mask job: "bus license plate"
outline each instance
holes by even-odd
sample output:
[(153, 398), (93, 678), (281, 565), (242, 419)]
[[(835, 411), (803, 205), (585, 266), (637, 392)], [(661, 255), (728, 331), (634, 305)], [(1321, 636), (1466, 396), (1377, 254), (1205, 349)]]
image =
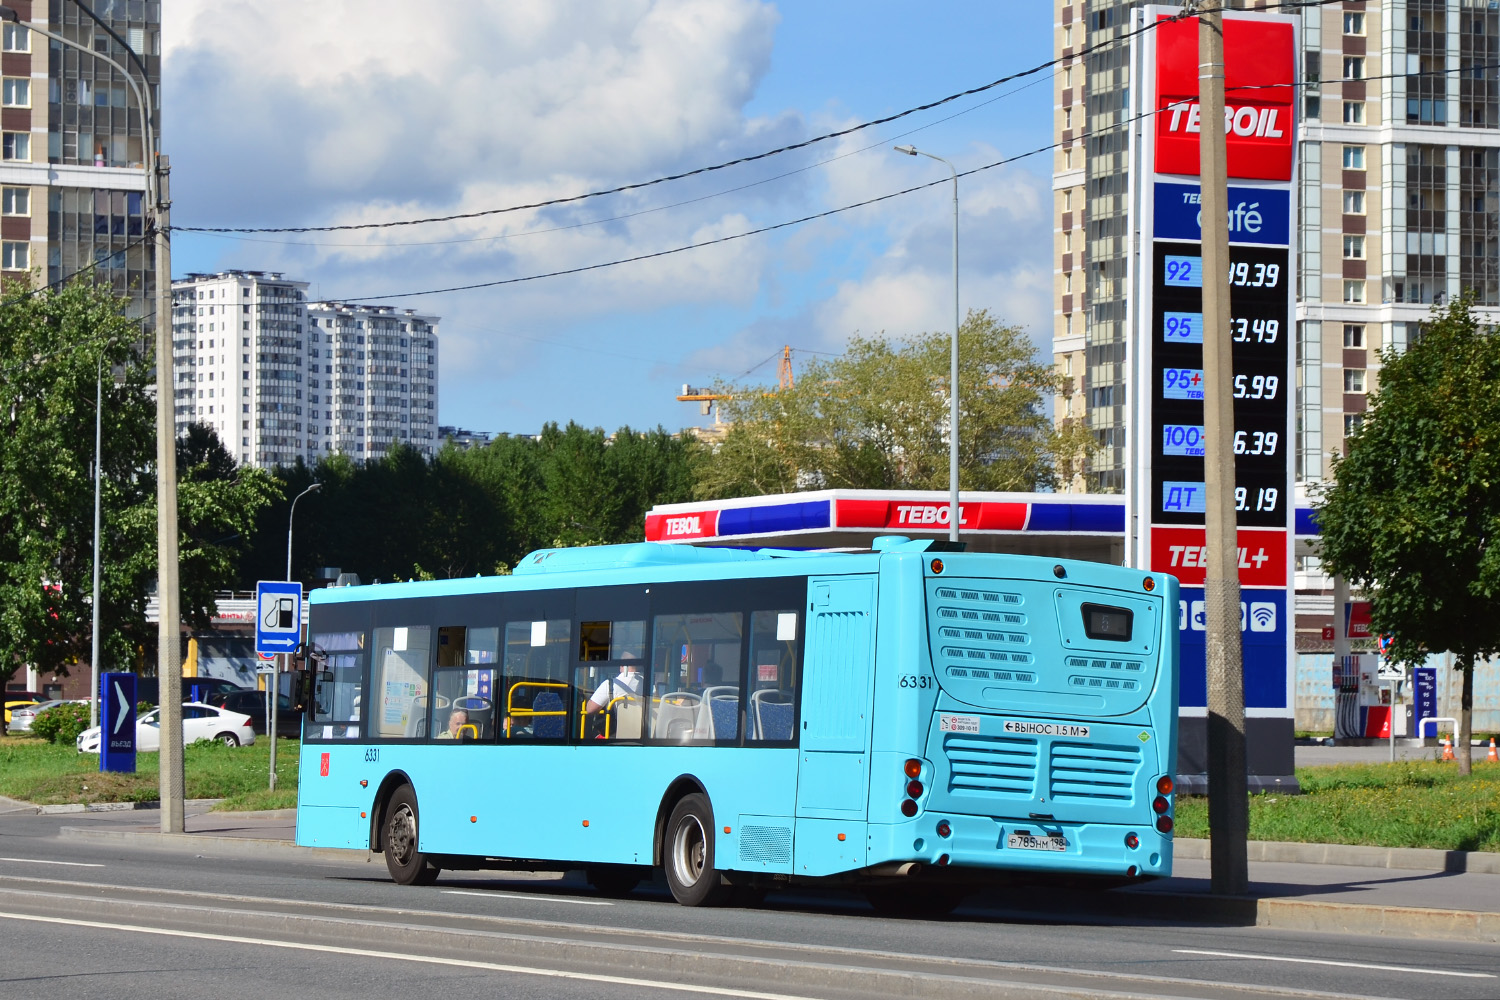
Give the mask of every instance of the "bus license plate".
[(1007, 846), (1012, 849), (1017, 849), (1062, 852), (1066, 851), (1068, 846), (1067, 838), (1060, 836), (1051, 836), (1041, 837), (1019, 834), (1009, 834), (1007, 842)]

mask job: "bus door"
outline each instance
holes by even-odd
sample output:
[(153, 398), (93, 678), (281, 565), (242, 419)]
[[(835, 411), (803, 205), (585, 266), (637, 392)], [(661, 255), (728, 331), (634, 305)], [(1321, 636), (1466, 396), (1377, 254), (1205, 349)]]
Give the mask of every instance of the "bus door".
[(794, 840), (795, 868), (798, 874), (818, 875), (863, 865), (873, 690), (876, 578), (872, 576), (810, 578), (803, 682), (797, 804), (797, 828)]

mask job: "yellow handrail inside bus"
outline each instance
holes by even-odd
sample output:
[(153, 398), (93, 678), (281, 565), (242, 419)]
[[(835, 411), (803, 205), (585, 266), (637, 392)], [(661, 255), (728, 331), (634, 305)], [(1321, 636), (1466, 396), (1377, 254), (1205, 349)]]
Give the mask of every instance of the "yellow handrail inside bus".
[(476, 725), (471, 723), (460, 726), (457, 736), (461, 740), (464, 736), (466, 731), (471, 739), (477, 740), (479, 736), (478, 730)]
[[(638, 700), (638, 696), (629, 694), (613, 697), (602, 710), (605, 715), (603, 737), (606, 740), (610, 739), (610, 730), (614, 707), (618, 703), (624, 701), (628, 702)], [(580, 714), (580, 739), (585, 739), (587, 714)]]
[(513, 708), (513, 701), (516, 689), (523, 687), (557, 689), (567, 691), (569, 687), (566, 683), (518, 681), (507, 690), (505, 730), (506, 737), (510, 737), (510, 727), (512, 718), (529, 718), (566, 715), (566, 709), (550, 711), (539, 711), (529, 708)]

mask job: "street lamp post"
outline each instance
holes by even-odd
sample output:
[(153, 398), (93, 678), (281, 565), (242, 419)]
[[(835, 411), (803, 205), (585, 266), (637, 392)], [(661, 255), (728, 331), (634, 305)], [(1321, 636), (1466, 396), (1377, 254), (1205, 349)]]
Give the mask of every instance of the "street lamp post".
[(958, 542), (961, 515), (959, 496), (959, 333), (960, 327), (958, 234), (959, 228), (958, 174), (952, 163), (942, 158), (907, 145), (894, 147), (896, 151), (912, 156), (924, 156), (942, 163), (950, 169), (953, 182), (953, 241), (952, 245), (953, 307), (954, 315), (950, 357), (949, 437), (949, 540)]
[[(270, 761), (269, 788), (274, 791), (276, 787), (277, 728), (279, 720), (279, 684), (280, 670), (274, 677), (269, 697), (270, 706), (268, 730), (268, 737), (270, 741)], [(287, 546), (286, 579), (289, 583), (292, 579), (292, 549), (294, 516), (297, 503), (302, 497), (321, 489), (322, 483), (314, 482), (294, 498), (289, 510)], [(283, 670), (290, 665), (284, 660), (278, 660)], [(290, 654), (276, 654), (280, 657), (290, 658)]]
[(157, 152), (150, 84), (142, 63), (126, 43), (83, 0), (75, 0), (76, 6), (130, 53), (142, 76), (140, 84), (121, 63), (102, 52), (23, 20), (14, 9), (0, 5), (0, 21), (9, 21), (112, 67), (124, 78), (141, 110), (146, 199), (154, 233), (156, 401), (158, 536), (158, 669), (161, 740), (159, 773), (162, 833), (179, 833), (184, 831), (184, 774), (183, 769), (177, 503), (170, 291), (169, 200), (165, 183), (170, 169), (166, 158)]
[(100, 677), (100, 611), (101, 589), (101, 495), (102, 473), (102, 369), (103, 359), (102, 354), (97, 363), (96, 384), (96, 423), (95, 432), (93, 552), (92, 581), (91, 666), (92, 681), (90, 703), (90, 726), (99, 726)]

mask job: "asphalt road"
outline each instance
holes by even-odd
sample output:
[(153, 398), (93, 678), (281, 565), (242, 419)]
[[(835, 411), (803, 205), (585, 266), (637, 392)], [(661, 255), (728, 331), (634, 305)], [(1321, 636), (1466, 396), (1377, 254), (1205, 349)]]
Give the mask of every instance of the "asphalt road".
[(287, 863), (100, 846), (56, 839), (59, 826), (114, 821), (11, 813), (0, 818), (0, 997), (214, 998), (424, 996), (581, 997), (753, 996), (762, 997), (943, 996), (1051, 997), (1108, 995), (1222, 997), (1345, 995), (1420, 998), (1500, 997), (1500, 946), (1281, 932), (1254, 927), (1211, 927), (1101, 915), (1102, 909), (1037, 888), (976, 898), (952, 917), (939, 920), (881, 919), (853, 893), (795, 891), (772, 895), (762, 907), (688, 910), (670, 902), (663, 888), (646, 886), (624, 900), (599, 897), (574, 878), (459, 873), (424, 888), (394, 886), (379, 862)]

